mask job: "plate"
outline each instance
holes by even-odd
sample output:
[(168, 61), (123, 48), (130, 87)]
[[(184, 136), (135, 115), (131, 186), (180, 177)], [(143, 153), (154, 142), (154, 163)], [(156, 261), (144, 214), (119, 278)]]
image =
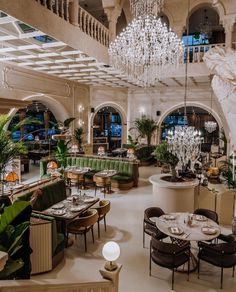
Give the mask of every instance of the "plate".
[(212, 227), (202, 227), (202, 229), (201, 229), (204, 234), (208, 235), (212, 235), (216, 234), (217, 230), (216, 228)]
[(173, 234), (177, 235), (181, 235), (183, 232), (183, 230), (181, 228), (177, 227), (169, 227), (169, 231)]
[(79, 206), (77, 207), (73, 207), (69, 210), (72, 212), (78, 212), (84, 209), (84, 207), (83, 206)]
[(53, 209), (57, 210), (58, 209), (62, 209), (64, 206), (64, 204), (60, 203), (58, 204), (57, 204), (51, 207)]
[(89, 199), (84, 199), (84, 203), (90, 203), (95, 201), (95, 199), (93, 198), (87, 198)]
[(66, 210), (55, 210), (51, 213), (53, 213), (53, 215), (58, 215), (62, 216), (62, 215), (66, 214)]
[(200, 221), (206, 221), (207, 219), (205, 216), (201, 215), (195, 215), (195, 220)]
[(162, 218), (166, 220), (174, 220), (177, 218), (173, 215), (165, 214), (167, 215), (163, 215)]

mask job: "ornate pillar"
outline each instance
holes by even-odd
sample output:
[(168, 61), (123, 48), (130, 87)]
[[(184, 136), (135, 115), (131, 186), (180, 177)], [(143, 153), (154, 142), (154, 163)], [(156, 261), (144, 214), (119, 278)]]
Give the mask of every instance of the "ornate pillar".
[(178, 38), (182, 39), (183, 34), (184, 30), (184, 25), (178, 24), (174, 24), (173, 27), (175, 29), (173, 29), (176, 34), (177, 34)]
[(69, 5), (69, 22), (72, 24), (76, 26), (79, 26), (79, 5), (78, 0), (70, 0)]
[(236, 22), (236, 17), (234, 16), (225, 16), (223, 20), (222, 21), (223, 26), (225, 30), (225, 42), (226, 48), (232, 48), (233, 36), (234, 25)]
[(120, 6), (115, 6), (113, 7), (108, 7), (104, 8), (104, 12), (105, 12), (108, 18), (109, 26), (110, 40), (113, 41), (116, 37), (116, 27), (117, 21), (120, 15), (122, 10)]

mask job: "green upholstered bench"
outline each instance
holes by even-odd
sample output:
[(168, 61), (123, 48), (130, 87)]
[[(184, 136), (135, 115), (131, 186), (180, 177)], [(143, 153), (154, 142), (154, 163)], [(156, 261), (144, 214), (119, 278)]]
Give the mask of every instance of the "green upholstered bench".
[[(33, 210), (38, 211), (43, 211), (53, 205), (67, 198), (66, 191), (66, 186), (64, 180), (58, 180), (56, 181), (44, 186), (39, 186), (39, 187), (42, 191), (42, 195), (38, 198), (34, 205)], [(17, 200), (29, 201), (30, 200), (33, 193), (33, 191), (31, 191), (25, 193), (18, 197), (17, 196)]]
[[(66, 167), (70, 166), (87, 167), (91, 167), (92, 171), (85, 175), (85, 179), (91, 180), (91, 179), (96, 172), (106, 169), (111, 169), (117, 171), (117, 175), (112, 179), (113, 185), (120, 189), (124, 188), (127, 189), (133, 187), (138, 187), (138, 176), (139, 178), (138, 169), (138, 163), (135, 161), (131, 161), (127, 159), (123, 159), (106, 157), (86, 156), (77, 156), (75, 157), (66, 157)], [(47, 164), (49, 160), (44, 159), (40, 161), (40, 174), (43, 178), (47, 172)]]

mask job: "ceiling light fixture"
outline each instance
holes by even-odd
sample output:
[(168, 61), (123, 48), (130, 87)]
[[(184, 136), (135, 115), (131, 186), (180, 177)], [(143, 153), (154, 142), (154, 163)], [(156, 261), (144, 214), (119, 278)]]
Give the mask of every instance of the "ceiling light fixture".
[(148, 87), (156, 85), (157, 81), (164, 76), (166, 72), (179, 64), (183, 56), (183, 46), (182, 42), (175, 33), (168, 29), (166, 25), (162, 23), (161, 18), (157, 17), (163, 5), (164, 1), (160, 0), (130, 0), (132, 11), (135, 17), (134, 19), (118, 37), (110, 44), (109, 51), (110, 61), (113, 66), (128, 76), (128, 81), (144, 87)]

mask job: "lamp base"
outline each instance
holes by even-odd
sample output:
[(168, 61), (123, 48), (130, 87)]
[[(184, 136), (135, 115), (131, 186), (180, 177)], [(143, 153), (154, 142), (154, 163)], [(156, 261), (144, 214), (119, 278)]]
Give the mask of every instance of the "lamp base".
[(117, 265), (115, 262), (111, 262), (107, 261), (105, 264), (105, 266), (104, 266), (107, 271), (112, 271), (116, 270), (118, 266)]

